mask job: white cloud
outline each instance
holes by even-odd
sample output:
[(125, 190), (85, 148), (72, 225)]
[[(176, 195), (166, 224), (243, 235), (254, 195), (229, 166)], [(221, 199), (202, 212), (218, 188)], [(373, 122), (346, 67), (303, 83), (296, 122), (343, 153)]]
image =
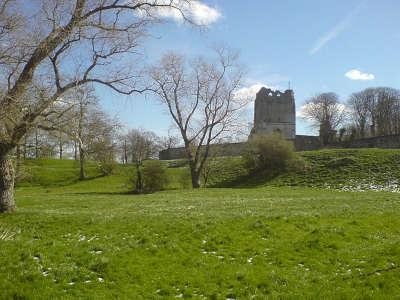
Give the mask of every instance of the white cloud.
[(176, 8), (168, 7), (160, 7), (156, 8), (155, 13), (162, 17), (166, 18), (170, 18), (178, 22), (184, 21), (183, 14), (198, 25), (207, 26), (218, 21), (222, 16), (221, 12), (217, 8), (209, 6), (197, 0), (188, 1), (186, 0), (156, 0), (155, 3), (161, 5), (171, 4)]
[(357, 15), (361, 8), (363, 3), (365, 2), (361, 2), (361, 4), (359, 5), (352, 11), (343, 19), (338, 23), (329, 31), (323, 35), (318, 39), (310, 50), (308, 54), (313, 55), (316, 53), (330, 41), (337, 37), (337, 36), (349, 26), (354, 16)]
[(241, 88), (236, 93), (236, 97), (240, 99), (249, 99), (250, 101), (254, 101), (256, 97), (256, 95), (260, 90), (263, 87), (269, 88), (275, 90), (276, 88), (265, 84), (257, 83), (250, 86)]
[(345, 73), (345, 76), (350, 79), (353, 80), (361, 80), (365, 81), (370, 80), (374, 80), (375, 78), (374, 74), (364, 73), (358, 70), (354, 69), (352, 69)]

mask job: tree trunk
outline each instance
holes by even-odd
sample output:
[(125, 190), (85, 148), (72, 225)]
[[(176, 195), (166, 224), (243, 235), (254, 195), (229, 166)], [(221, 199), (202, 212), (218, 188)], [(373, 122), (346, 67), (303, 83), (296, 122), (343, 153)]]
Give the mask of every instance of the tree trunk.
[(11, 212), (15, 209), (14, 192), (14, 172), (12, 162), (5, 154), (0, 157), (0, 212)]
[(84, 165), (85, 157), (85, 155), (83, 147), (80, 144), (79, 147), (79, 154), (80, 170), (80, 180), (84, 180), (86, 177)]
[(63, 142), (61, 132), (59, 134), (59, 159), (62, 160), (63, 156)]
[(77, 143), (78, 142), (74, 141), (74, 159), (75, 161), (78, 160), (77, 155), (78, 157), (77, 150)]
[(124, 141), (124, 157), (123, 161), (124, 159), (124, 164), (127, 164), (128, 162), (128, 158), (127, 143), (125, 139)]
[(200, 179), (201, 173), (191, 162), (190, 165), (191, 177), (192, 183), (192, 187), (195, 189), (200, 188)]
[(39, 147), (38, 142), (39, 144), (38, 137), (38, 130), (36, 127), (35, 134), (35, 159), (38, 159), (39, 157)]
[(143, 184), (142, 173), (140, 168), (140, 164), (137, 163), (136, 165), (137, 175), (136, 186), (136, 190), (138, 193), (142, 193), (143, 191)]
[(24, 139), (24, 144), (23, 151), (23, 155), (24, 161), (27, 157), (27, 137), (25, 134)]

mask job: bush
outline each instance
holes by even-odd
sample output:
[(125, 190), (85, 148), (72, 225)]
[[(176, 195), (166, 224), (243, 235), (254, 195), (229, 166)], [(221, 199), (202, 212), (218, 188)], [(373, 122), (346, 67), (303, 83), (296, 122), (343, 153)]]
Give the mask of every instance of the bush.
[(293, 142), (285, 140), (279, 133), (273, 133), (275, 134), (255, 135), (250, 138), (247, 144), (247, 148), (244, 155), (245, 165), (251, 171), (267, 171), (273, 174), (276, 174), (290, 166), (293, 161), (295, 161), (296, 155), (295, 155)]
[(153, 160), (154, 161), (149, 161), (144, 164), (142, 172), (143, 176), (143, 191), (147, 193), (152, 193), (152, 192), (164, 190), (169, 182), (166, 167), (162, 165), (161, 161)]
[(98, 169), (100, 173), (104, 176), (108, 176), (113, 174), (114, 171), (116, 166), (115, 162), (102, 162), (98, 164)]

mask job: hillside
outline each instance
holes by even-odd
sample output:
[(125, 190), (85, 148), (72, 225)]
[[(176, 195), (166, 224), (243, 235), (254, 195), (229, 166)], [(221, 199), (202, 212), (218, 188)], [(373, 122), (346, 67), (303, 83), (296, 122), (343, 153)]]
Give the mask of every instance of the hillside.
[(214, 170), (211, 174), (209, 181), (209, 186), (217, 187), (221, 186), (228, 187), (252, 187), (268, 185), (277, 186), (300, 186), (326, 188), (332, 188), (344, 190), (382, 190), (395, 191), (400, 190), (399, 186), (400, 178), (400, 150), (382, 149), (329, 149), (325, 150), (299, 152), (298, 154), (304, 164), (304, 168), (288, 170), (277, 177), (271, 178), (264, 173), (249, 175), (245, 169), (243, 161), (239, 157), (229, 158), (222, 158), (213, 162)]
[[(87, 161), (85, 169), (88, 178), (80, 182), (79, 177), (79, 162), (72, 160), (40, 159), (38, 160), (26, 160), (21, 164), (17, 182), (17, 188), (36, 187), (52, 188), (59, 187), (65, 189), (80, 189), (84, 187), (91, 191), (92, 189), (117, 192), (128, 192), (131, 186), (130, 181), (135, 173), (135, 169), (131, 164), (126, 165), (116, 164), (112, 175), (108, 176), (103, 176), (98, 166), (95, 162)], [(163, 162), (167, 166), (172, 165), (167, 169), (169, 181), (167, 189), (177, 189), (186, 188), (190, 186), (189, 172), (185, 162), (178, 162)]]
[[(299, 156), (304, 162), (304, 169), (289, 170), (275, 178), (271, 178), (263, 174), (250, 175), (245, 168), (244, 163), (240, 157), (223, 157), (211, 160), (208, 167), (206, 183), (207, 187), (255, 187), (268, 185), (275, 186), (299, 186), (361, 191), (366, 190), (400, 191), (400, 150), (374, 149), (330, 149), (326, 150), (300, 152)], [(17, 186), (39, 186), (50, 187), (54, 186), (83, 185), (78, 179), (78, 165), (75, 161), (43, 160), (27, 160), (22, 167), (24, 176)], [(118, 165), (112, 176), (102, 177), (95, 163), (88, 162), (87, 166), (88, 180), (85, 185), (90, 185), (90, 181), (94, 181), (94, 185), (102, 181), (118, 190), (128, 190), (129, 179), (135, 171), (131, 165)], [(187, 165), (184, 161), (169, 161), (164, 163), (167, 167), (169, 182), (167, 189), (181, 189), (190, 187), (189, 171)]]
[(400, 190), (400, 150), (376, 149), (338, 149), (336, 150), (327, 150), (303, 152), (301, 155), (306, 162), (306, 166), (304, 170), (298, 171), (289, 171), (271, 181), (271, 184), (276, 185), (303, 186), (314, 187), (335, 188), (345, 190), (381, 190), (396, 191)]

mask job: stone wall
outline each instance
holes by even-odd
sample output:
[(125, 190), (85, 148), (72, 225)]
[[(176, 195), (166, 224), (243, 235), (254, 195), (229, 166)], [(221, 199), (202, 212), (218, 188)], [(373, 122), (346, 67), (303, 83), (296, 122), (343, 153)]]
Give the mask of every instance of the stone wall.
[(359, 139), (353, 141), (347, 144), (346, 146), (350, 148), (387, 148), (391, 149), (396, 148), (400, 148), (400, 135), (389, 135), (387, 136), (382, 136), (374, 137)]
[[(210, 156), (239, 156), (243, 153), (245, 149), (246, 143), (235, 143), (217, 144), (211, 145), (210, 150)], [(159, 152), (159, 160), (167, 160), (180, 159), (185, 158), (185, 150), (182, 146), (178, 148), (175, 148), (163, 150)]]
[(322, 148), (322, 145), (319, 137), (317, 136), (316, 136), (296, 135), (295, 142), (295, 147), (296, 151), (306, 151), (317, 150)]
[[(241, 143), (231, 143), (212, 145), (210, 149), (211, 156), (239, 156), (243, 154), (245, 150), (246, 145), (245, 141)], [(321, 148), (321, 144), (318, 136), (311, 136), (297, 135), (294, 142), (295, 147), (296, 151), (316, 150)], [(180, 159), (185, 158), (185, 149), (182, 147), (178, 148), (167, 149), (159, 152), (159, 160), (169, 160)]]

